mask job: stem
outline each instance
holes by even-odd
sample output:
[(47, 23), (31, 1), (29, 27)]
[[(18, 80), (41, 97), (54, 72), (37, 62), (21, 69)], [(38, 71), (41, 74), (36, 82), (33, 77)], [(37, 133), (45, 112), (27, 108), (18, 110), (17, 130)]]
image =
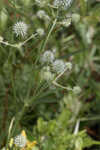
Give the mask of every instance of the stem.
[[(47, 37), (46, 38), (44, 42), (43, 40), (42, 46), (40, 48), (39, 53), (44, 51), (45, 48), (51, 34), (56, 24), (57, 20), (57, 18), (56, 18), (53, 23), (52, 27), (51, 27), (49, 32), (48, 33)], [(40, 55), (38, 55), (36, 61), (35, 62), (35, 66), (36, 64), (39, 59)]]
[(52, 31), (53, 31), (54, 28), (56, 24), (57, 20), (57, 17), (54, 21), (52, 26), (48, 34), (43, 46), (42, 51), (45, 49), (47, 43)]
[(10, 137), (11, 132), (15, 119), (15, 117), (13, 117), (10, 124), (8, 132), (7, 143), (6, 141), (7, 145), (6, 143), (6, 150), (8, 148), (9, 140), (11, 136)]
[(21, 42), (21, 46), (22, 46), (31, 39), (38, 35), (37, 33), (35, 34), (33, 34), (27, 39), (22, 43)]
[(57, 82), (57, 81), (64, 73), (67, 69), (66, 69), (58, 75), (52, 83), (56, 86), (57, 86), (63, 89), (72, 91), (72, 88), (63, 86), (58, 83)]
[(16, 47), (16, 44), (11, 44), (7, 42), (1, 41), (0, 42), (1, 43), (8, 46), (15, 47)]
[(74, 133), (72, 134), (77, 135), (78, 131), (79, 131), (80, 121), (79, 119), (78, 119), (75, 126)]
[(36, 34), (32, 34), (29, 38), (24, 41), (24, 42), (16, 44), (11, 44), (6, 41), (7, 42), (1, 41), (0, 42), (1, 43), (5, 45), (17, 48), (20, 48), (22, 46), (31, 39), (35, 37), (37, 34), (38, 36), (37, 32)]
[(96, 120), (100, 120), (100, 116), (94, 116), (96, 117), (86, 118), (81, 118), (80, 121), (89, 121)]
[[(25, 107), (25, 103), (21, 111), (17, 113), (15, 118), (16, 122), (14, 128), (13, 126), (12, 134), (11, 132), (10, 137), (13, 136), (16, 129), (18, 125), (18, 124), (22, 117), (25, 111), (26, 105)], [(19, 114), (18, 115), (18, 113), (19, 113)]]
[(13, 75), (13, 71), (11, 74), (12, 87), (13, 92), (14, 100), (17, 100), (16, 93), (15, 84)]

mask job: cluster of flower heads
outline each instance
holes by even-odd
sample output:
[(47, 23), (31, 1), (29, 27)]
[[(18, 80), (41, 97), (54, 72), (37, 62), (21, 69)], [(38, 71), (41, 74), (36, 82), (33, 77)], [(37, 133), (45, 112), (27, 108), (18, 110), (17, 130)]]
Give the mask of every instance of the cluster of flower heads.
[[(25, 38), (27, 34), (28, 30), (28, 25), (22, 21), (18, 21), (20, 22), (15, 23), (13, 27), (13, 31), (16, 35), (17, 36), (22, 36), (20, 37)], [(44, 29), (43, 28), (39, 28), (35, 31), (37, 32), (39, 36), (43, 36), (44, 34)]]
[(60, 8), (61, 8), (65, 10), (67, 10), (71, 5), (73, 1), (74, 0), (54, 0), (54, 6)]
[[(70, 71), (72, 68), (72, 63), (70, 62), (66, 62), (61, 59), (55, 59), (55, 49), (52, 51), (48, 50), (43, 53), (41, 57), (40, 61), (42, 64), (43, 65), (44, 65), (43, 69), (41, 71), (41, 79), (48, 81), (53, 81), (55, 77), (55, 74), (54, 73), (58, 74), (58, 76), (61, 75), (66, 71)], [(74, 86), (73, 88), (67, 87), (67, 90), (72, 91), (73, 91), (74, 94), (79, 94), (81, 92), (81, 88), (78, 86)], [(56, 88), (54, 87), (52, 86), (52, 88)], [(51, 88), (51, 85), (50, 86)]]
[[(71, 6), (73, 0), (53, 0), (53, 5), (58, 8), (66, 10), (67, 9)], [(36, 4), (40, 6), (40, 7), (44, 7), (44, 6), (48, 5), (48, 2), (45, 0), (35, 0)]]
[(45, 64), (49, 65), (49, 63), (52, 68), (52, 70), (58, 74), (62, 73), (63, 72), (68, 69), (69, 70), (73, 69), (72, 68), (72, 64), (69, 62), (64, 62), (63, 60), (59, 59), (55, 59), (54, 53), (52, 51), (48, 50), (46, 51), (42, 54), (42, 55), (40, 60), (42, 64)]
[[(29, 27), (28, 26), (25, 22), (21, 21), (19, 21), (15, 23), (13, 27), (13, 32), (17, 35), (15, 36), (20, 36), (24, 38), (25, 37), (26, 37), (28, 30)], [(53, 3), (55, 7), (60, 8), (65, 10), (71, 6), (73, 0), (54, 0), (54, 3)], [(46, 23), (50, 21), (50, 18), (47, 13), (43, 10), (39, 10), (36, 15), (38, 15), (36, 16), (40, 19), (42, 19), (46, 21)], [(40, 34), (41, 35), (45, 34), (42, 32), (44, 32), (43, 29), (38, 29), (40, 30), (37, 30)], [(65, 26), (68, 26), (68, 23), (67, 25), (66, 20), (65, 20), (61, 23)], [(40, 3), (44, 3), (47, 1), (43, 0), (45, 1), (37, 0), (36, 1), (36, 2)], [(69, 24), (71, 23), (69, 22), (68, 22)]]

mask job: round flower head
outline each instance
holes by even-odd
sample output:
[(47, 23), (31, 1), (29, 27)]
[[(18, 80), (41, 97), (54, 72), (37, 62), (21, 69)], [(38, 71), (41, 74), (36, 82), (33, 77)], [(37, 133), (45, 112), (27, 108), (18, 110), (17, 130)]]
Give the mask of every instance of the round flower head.
[(26, 137), (20, 134), (21, 135), (17, 135), (14, 139), (14, 144), (19, 147), (22, 148), (26, 146), (27, 142), (27, 141)]
[(37, 13), (37, 18), (38, 16), (41, 20), (46, 14), (44, 10), (39, 10)]
[(64, 60), (58, 60), (60, 59), (56, 60), (52, 63), (53, 72), (54, 71), (59, 74), (60, 73), (61, 73), (65, 70), (66, 66), (64, 62), (62, 61)]
[(60, 8), (64, 9), (64, 10), (68, 9), (71, 5), (73, 0), (54, 0), (54, 6)]
[(48, 20), (50, 20), (50, 18), (46, 13), (44, 10), (39, 10), (37, 13), (37, 17), (41, 19)]
[(14, 23), (13, 30), (16, 35), (17, 36), (22, 35), (20, 36), (25, 37), (27, 35), (28, 25), (21, 21), (17, 22), (15, 25)]
[(52, 52), (48, 50), (49, 51), (44, 52), (44, 53), (41, 58), (41, 62), (44, 63), (52, 63), (54, 60), (54, 56), (53, 52)]
[(75, 86), (74, 88), (73, 86), (73, 91), (75, 94), (79, 94), (81, 92), (81, 88), (79, 86)]
[(40, 28), (39, 28), (35, 31), (41, 36), (43, 36), (45, 34), (44, 29)]
[(67, 69), (70, 70), (72, 69), (72, 63), (68, 62), (66, 63), (65, 64)]

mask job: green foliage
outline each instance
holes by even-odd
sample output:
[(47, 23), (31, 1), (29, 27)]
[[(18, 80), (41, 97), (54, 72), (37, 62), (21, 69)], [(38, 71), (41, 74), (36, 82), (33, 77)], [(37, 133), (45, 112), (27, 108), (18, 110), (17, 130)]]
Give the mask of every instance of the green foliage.
[(71, 131), (70, 127), (71, 127), (70, 121), (71, 115), (70, 111), (69, 111), (65, 108), (57, 117), (56, 119), (48, 121), (45, 121), (41, 118), (39, 118), (37, 123), (36, 130), (37, 131), (33, 131), (37, 133), (37, 139), (39, 142), (39, 147), (44, 150), (50, 149), (54, 150), (58, 149), (59, 150), (67, 150), (65, 149), (72, 150), (81, 150), (86, 147), (89, 147), (94, 144), (100, 144), (100, 142), (96, 141), (95, 141), (88, 136), (84, 130), (77, 133), (78, 134), (73, 134)]

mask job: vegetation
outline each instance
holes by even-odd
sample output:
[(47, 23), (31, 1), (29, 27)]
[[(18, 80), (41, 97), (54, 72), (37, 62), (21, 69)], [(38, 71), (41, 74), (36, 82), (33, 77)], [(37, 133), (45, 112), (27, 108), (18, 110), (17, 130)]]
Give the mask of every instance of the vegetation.
[(0, 3), (0, 111), (0, 149), (3, 150), (91, 150), (100, 150), (100, 82), (100, 25), (100, 1), (98, 0), (46, 0), (1, 0)]

